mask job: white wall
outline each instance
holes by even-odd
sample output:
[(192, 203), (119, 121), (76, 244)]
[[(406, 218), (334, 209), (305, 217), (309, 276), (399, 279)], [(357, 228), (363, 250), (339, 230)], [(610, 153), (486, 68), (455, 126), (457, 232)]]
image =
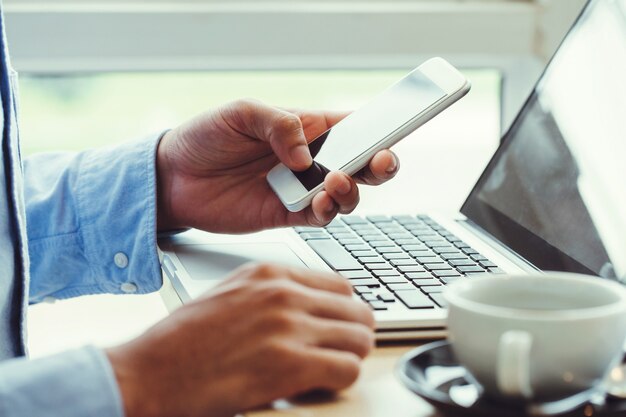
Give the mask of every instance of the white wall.
[(34, 73), (62, 73), (80, 71), (140, 70), (280, 69), (291, 68), (412, 68), (428, 57), (440, 54), (459, 66), (485, 66), (501, 68), (505, 76), (503, 110), (505, 128), (517, 111), (544, 65), (585, 0), (396, 0), (390, 1), (358, 0), (273, 0), (238, 1), (234, 0), (142, 0), (131, 2), (120, 0), (97, 1), (93, 0), (5, 0), (6, 23), (14, 65), (19, 70)]

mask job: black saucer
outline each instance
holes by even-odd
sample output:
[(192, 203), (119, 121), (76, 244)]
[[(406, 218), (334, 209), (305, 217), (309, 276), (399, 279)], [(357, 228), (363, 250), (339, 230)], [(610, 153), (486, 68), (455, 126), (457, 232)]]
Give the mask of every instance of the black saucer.
[(609, 398), (601, 393), (589, 394), (583, 393), (559, 402), (517, 406), (493, 401), (485, 396), (482, 388), (457, 361), (447, 341), (429, 343), (412, 351), (401, 358), (396, 370), (396, 374), (405, 386), (446, 415), (461, 416), (481, 416), (517, 417), (540, 416), (578, 417), (601, 417), (626, 416), (626, 401)]

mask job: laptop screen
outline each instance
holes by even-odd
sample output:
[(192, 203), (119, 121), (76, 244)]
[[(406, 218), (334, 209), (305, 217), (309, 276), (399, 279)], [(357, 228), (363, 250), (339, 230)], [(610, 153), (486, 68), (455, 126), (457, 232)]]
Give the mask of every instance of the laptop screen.
[(485, 171), (462, 208), (462, 212), (472, 221), (541, 269), (589, 273), (607, 277), (626, 277), (626, 0), (592, 0), (561, 45)]

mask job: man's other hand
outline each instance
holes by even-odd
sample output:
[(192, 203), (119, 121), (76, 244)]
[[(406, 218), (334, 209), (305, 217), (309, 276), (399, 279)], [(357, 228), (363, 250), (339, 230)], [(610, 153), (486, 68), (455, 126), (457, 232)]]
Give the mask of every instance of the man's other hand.
[(339, 390), (351, 385), (357, 378), (361, 359), (367, 355), (374, 343), (372, 311), (365, 304), (353, 298), (350, 284), (338, 275), (267, 265), (248, 265), (239, 269), (206, 296), (182, 307), (136, 340), (106, 351), (113, 366), (128, 417), (150, 416), (185, 417), (204, 416), (231, 416), (239, 412), (314, 389)]
[(331, 172), (325, 179), (325, 190), (315, 196), (311, 205), (301, 212), (292, 213), (285, 209), (266, 181), (266, 173), (280, 161), (293, 170), (305, 170), (312, 162), (307, 144), (347, 115), (343, 113), (288, 111), (250, 100), (241, 100), (224, 105), (216, 110), (201, 115), (164, 135), (159, 145), (157, 155), (158, 189), (158, 229), (163, 230), (190, 227), (221, 233), (242, 233), (277, 227), (302, 225), (321, 226), (327, 224), (339, 213), (346, 214), (352, 212), (359, 202), (357, 182), (376, 186), (390, 179), (397, 173), (399, 165), (397, 157), (387, 149), (374, 155), (368, 166), (352, 178), (342, 172)]

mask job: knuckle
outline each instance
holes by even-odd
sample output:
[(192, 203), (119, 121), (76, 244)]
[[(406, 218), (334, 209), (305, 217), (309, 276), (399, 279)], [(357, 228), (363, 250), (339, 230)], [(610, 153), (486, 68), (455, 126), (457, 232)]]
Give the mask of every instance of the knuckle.
[(284, 114), (277, 119), (273, 127), (280, 133), (285, 134), (296, 132), (302, 129), (302, 124), (300, 120), (296, 115), (290, 114)]
[(286, 311), (282, 311), (274, 314), (270, 316), (270, 325), (274, 332), (283, 333), (291, 333), (296, 331), (300, 326), (298, 318), (293, 314)]
[(359, 329), (355, 333), (356, 350), (355, 353), (361, 358), (365, 358), (370, 352), (374, 344), (374, 336), (371, 330), (368, 329), (364, 326), (359, 326)]
[(280, 272), (279, 270), (280, 268), (270, 263), (262, 262), (254, 263), (250, 265), (252, 276), (255, 278), (263, 279), (274, 278), (278, 276)]
[(353, 291), (352, 285), (350, 283), (347, 279), (339, 275), (332, 275), (332, 277), (336, 280), (338, 288), (338, 290), (342, 293), (346, 295), (352, 295)]
[(282, 280), (274, 282), (270, 285), (266, 285), (260, 292), (259, 297), (262, 302), (267, 306), (288, 306), (294, 303), (296, 298), (298, 298), (297, 292), (290, 286), (286, 280)]
[(241, 98), (231, 102), (231, 106), (234, 108), (241, 110), (249, 110), (259, 105), (260, 103), (259, 101), (251, 98)]

